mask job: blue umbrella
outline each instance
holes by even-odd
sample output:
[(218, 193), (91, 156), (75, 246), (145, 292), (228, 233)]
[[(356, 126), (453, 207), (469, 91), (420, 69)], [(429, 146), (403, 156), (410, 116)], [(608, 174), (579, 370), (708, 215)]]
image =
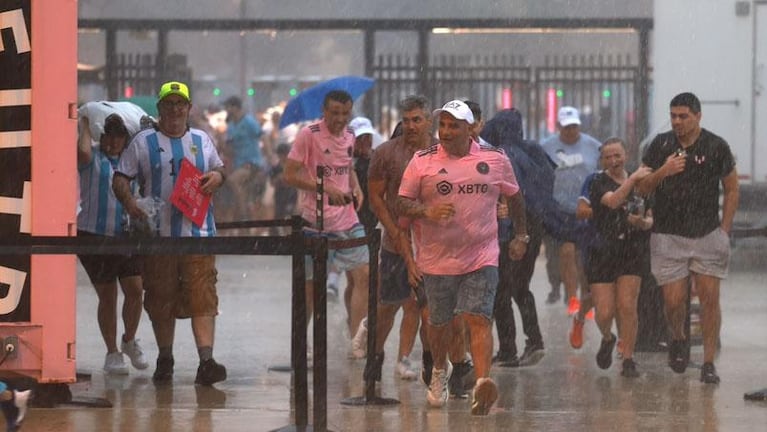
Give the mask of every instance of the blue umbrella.
[(371, 88), (374, 84), (375, 80), (371, 78), (358, 76), (341, 76), (320, 83), (305, 89), (295, 97), (289, 101), (281, 117), (279, 126), (281, 129), (291, 124), (303, 121), (316, 119), (322, 117), (322, 106), (325, 97), (331, 90), (343, 90), (347, 92), (351, 95), (353, 100), (355, 100)]

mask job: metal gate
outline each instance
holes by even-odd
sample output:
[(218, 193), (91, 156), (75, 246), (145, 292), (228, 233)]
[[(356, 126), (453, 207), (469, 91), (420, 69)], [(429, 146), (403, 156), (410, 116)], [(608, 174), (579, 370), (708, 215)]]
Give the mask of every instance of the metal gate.
[[(374, 94), (372, 121), (380, 126), (382, 133), (388, 134), (399, 116), (395, 109), (399, 100), (410, 94), (419, 93), (427, 95), (435, 106), (452, 99), (469, 99), (481, 104), (484, 119), (490, 119), (498, 110), (513, 107), (523, 113), (526, 138), (539, 140), (556, 132), (556, 111), (560, 106), (573, 105), (581, 111), (583, 130), (601, 140), (611, 136), (622, 136), (633, 149), (639, 141), (636, 125), (639, 67), (632, 64), (630, 56), (547, 57), (543, 66), (528, 66), (524, 58), (512, 56), (435, 56), (428, 65), (420, 66), (409, 56), (390, 55), (377, 57), (372, 76), (377, 80)], [(419, 89), (421, 67), (426, 68), (427, 84)]]

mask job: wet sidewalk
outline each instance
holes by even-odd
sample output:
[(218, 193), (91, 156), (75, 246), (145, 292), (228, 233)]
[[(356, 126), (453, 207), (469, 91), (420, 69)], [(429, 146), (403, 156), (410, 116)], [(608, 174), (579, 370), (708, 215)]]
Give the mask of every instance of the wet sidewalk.
[[(429, 409), (421, 382), (399, 380), (394, 372), (397, 332), (389, 339), (380, 395), (400, 400), (401, 404), (389, 407), (353, 407), (340, 405), (342, 399), (363, 395), (363, 361), (349, 360), (343, 305), (328, 305), (328, 426), (333, 431), (666, 431), (764, 431), (767, 424), (767, 402), (744, 402), (743, 393), (767, 386), (767, 303), (762, 272), (738, 270), (722, 286), (723, 323), (722, 350), (716, 364), (723, 382), (718, 387), (699, 383), (699, 370), (691, 367), (685, 374), (675, 374), (665, 365), (665, 353), (636, 353), (640, 379), (621, 378), (619, 359), (607, 370), (599, 370), (594, 360), (600, 341), (595, 323), (586, 323), (584, 348), (571, 350), (567, 338), (570, 322), (563, 305), (543, 305), (548, 288), (543, 261), (539, 261), (533, 282), (546, 349), (545, 357), (537, 366), (512, 369), (493, 368), (492, 374), (502, 393), (489, 417), (471, 417), (468, 400), (451, 400), (445, 409)], [(143, 315), (139, 334), (152, 365), (145, 371), (132, 370), (128, 377), (105, 377), (101, 370), (105, 353), (96, 322), (96, 296), (80, 268), (78, 282), (78, 371), (91, 373), (91, 378), (71, 386), (74, 395), (109, 399), (114, 408), (90, 408), (66, 405), (51, 409), (30, 409), (23, 431), (228, 431), (268, 431), (292, 424), (290, 373), (268, 371), (268, 367), (290, 363), (290, 262), (288, 257), (219, 257), (219, 290), (221, 314), (218, 320), (215, 357), (228, 367), (229, 379), (213, 388), (193, 385), (198, 361), (188, 320), (178, 322), (175, 348), (176, 370), (172, 385), (155, 386), (150, 379), (157, 353), (148, 318)], [(693, 346), (692, 362), (701, 362), (702, 348)], [(420, 341), (410, 359), (420, 360)], [(521, 352), (525, 342), (521, 334), (516, 341)]]

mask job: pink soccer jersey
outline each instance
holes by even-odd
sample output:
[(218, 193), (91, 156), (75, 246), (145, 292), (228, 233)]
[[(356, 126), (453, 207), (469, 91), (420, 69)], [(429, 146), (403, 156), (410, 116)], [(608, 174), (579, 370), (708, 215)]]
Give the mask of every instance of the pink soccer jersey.
[[(307, 170), (310, 178), (316, 182), (316, 167), (321, 165), (324, 169), (324, 184), (333, 186), (344, 192), (351, 193), (350, 177), (352, 168), (352, 156), (355, 139), (353, 133), (346, 128), (340, 137), (330, 134), (323, 120), (301, 129), (297, 136), (290, 152), (287, 158), (300, 162)], [(324, 195), (324, 230), (331, 231), (340, 231), (347, 230), (359, 222), (353, 203), (342, 206), (329, 206), (328, 201), (328, 196)], [(299, 190), (299, 201), (302, 217), (314, 225), (316, 221), (316, 195), (307, 191)]]
[(469, 273), (487, 265), (498, 265), (499, 248), (497, 235), (496, 204), (500, 195), (510, 196), (518, 192), (519, 188), (510, 162), (503, 151), (492, 147), (484, 147), (473, 141), (469, 154), (461, 158), (450, 156), (439, 144), (416, 154), (406, 168), (398, 195), (421, 201), (426, 207), (451, 202), (455, 207), (455, 214), (450, 220), (435, 222), (420, 217), (412, 224), (417, 251), (416, 260), (421, 271), (428, 274), (445, 275), (456, 275)]

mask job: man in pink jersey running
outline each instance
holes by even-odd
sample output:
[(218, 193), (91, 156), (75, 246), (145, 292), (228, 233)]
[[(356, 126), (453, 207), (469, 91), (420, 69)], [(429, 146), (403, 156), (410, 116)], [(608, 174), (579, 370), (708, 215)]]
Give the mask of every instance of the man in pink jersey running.
[(439, 144), (417, 153), (406, 168), (399, 191), (399, 202), (404, 216), (413, 219), (413, 232), (417, 250), (416, 261), (423, 277), (430, 315), (428, 334), (434, 362), (431, 384), (427, 396), (428, 403), (435, 407), (443, 407), (448, 397), (447, 383), (453, 369), (446, 355), (450, 333), (448, 323), (457, 315), (461, 315), (470, 328), (471, 348), (477, 380), (474, 388), (471, 411), (476, 415), (486, 415), (498, 397), (497, 387), (489, 376), (493, 345), (491, 325), (494, 299), (498, 281), (498, 245), (496, 217), (496, 204), (501, 195), (507, 199), (516, 235), (509, 245), (510, 258), (517, 260), (524, 255), (528, 239), (526, 228), (525, 205), (509, 160), (503, 152), (493, 147), (481, 146), (471, 138), (471, 126), (475, 120), (470, 109), (463, 101), (453, 100), (433, 112), (439, 123)]
[[(334, 90), (327, 94), (323, 103), (323, 119), (300, 130), (286, 161), (284, 175), (285, 181), (299, 190), (299, 205), (302, 217), (311, 224), (309, 232), (317, 233), (316, 216), (316, 170), (319, 165), (324, 169), (324, 218), (323, 235), (340, 240), (365, 237), (365, 232), (356, 213), (364, 199), (353, 165), (354, 134), (348, 127), (353, 105), (351, 96), (346, 91)], [(347, 308), (349, 331), (353, 337), (350, 357), (359, 359), (366, 357), (367, 331), (366, 321), (369, 283), (368, 252), (367, 245), (329, 251), (329, 264), (341, 271), (346, 271), (348, 284), (344, 295)], [(313, 309), (312, 297), (313, 287), (312, 265), (307, 262), (307, 303), (309, 315)]]

